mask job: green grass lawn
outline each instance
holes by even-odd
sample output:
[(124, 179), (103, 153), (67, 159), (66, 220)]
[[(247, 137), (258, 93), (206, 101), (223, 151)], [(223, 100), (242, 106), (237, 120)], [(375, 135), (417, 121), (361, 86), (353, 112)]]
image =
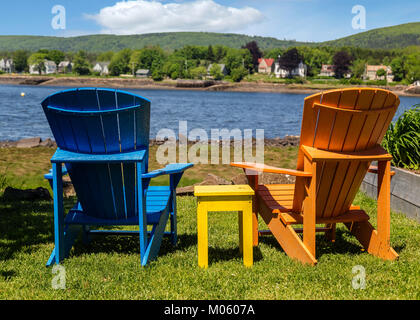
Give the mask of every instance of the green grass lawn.
[[(275, 240), (270, 236), (262, 237), (258, 248), (254, 248), (254, 268), (244, 268), (238, 246), (237, 214), (232, 213), (210, 213), (209, 218), (209, 267), (206, 271), (197, 267), (196, 201), (194, 197), (178, 197), (178, 227), (179, 241), (177, 247), (172, 247), (168, 239), (164, 239), (158, 259), (146, 267), (141, 267), (139, 259), (139, 242), (136, 237), (110, 236), (94, 238), (90, 245), (84, 245), (80, 239), (74, 247), (69, 258), (62, 264), (66, 271), (66, 290), (54, 290), (51, 285), (54, 275), (51, 268), (46, 268), (45, 264), (53, 248), (53, 230), (52, 201), (9, 203), (0, 200), (0, 299), (420, 299), (420, 225), (401, 214), (391, 213), (391, 243), (400, 256), (399, 261), (391, 262), (381, 260), (364, 252), (354, 237), (342, 226), (338, 226), (336, 243), (326, 242), (321, 234), (317, 239), (317, 251), (318, 263), (316, 267), (305, 266), (287, 257)], [(0, 165), (3, 170), (8, 160), (12, 165), (2, 174), (7, 176), (7, 184), (29, 187), (46, 186), (42, 180), (42, 173), (49, 167), (48, 160), (53, 150), (43, 148), (26, 150), (0, 149)], [(293, 166), (295, 148), (273, 149), (267, 149), (267, 163), (274, 164), (282, 161), (288, 166)], [(352, 268), (358, 264), (366, 269), (366, 290), (355, 290), (352, 286)], [(355, 202), (368, 212), (374, 225), (376, 217), (376, 202), (359, 193)], [(226, 167), (225, 176), (238, 173)], [(66, 208), (70, 207), (73, 199), (66, 199)], [(194, 171), (187, 178), (191, 180), (194, 176)], [(25, 162), (29, 156), (32, 162)], [(283, 157), (274, 157), (279, 153)], [(261, 228), (266, 228), (262, 221)]]

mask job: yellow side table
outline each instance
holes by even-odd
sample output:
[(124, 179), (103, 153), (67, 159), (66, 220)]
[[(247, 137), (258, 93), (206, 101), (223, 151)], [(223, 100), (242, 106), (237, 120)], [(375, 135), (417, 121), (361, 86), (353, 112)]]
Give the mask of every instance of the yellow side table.
[(219, 185), (215, 186), (196, 186), (194, 189), (194, 194), (198, 199), (197, 216), (198, 242), (198, 261), (199, 267), (208, 268), (208, 212), (215, 211), (238, 211), (239, 225), (239, 246), (240, 250), (243, 254), (244, 265), (250, 268), (253, 264), (253, 232), (252, 227), (253, 223), (252, 212), (252, 198), (254, 194), (254, 190), (248, 185)]

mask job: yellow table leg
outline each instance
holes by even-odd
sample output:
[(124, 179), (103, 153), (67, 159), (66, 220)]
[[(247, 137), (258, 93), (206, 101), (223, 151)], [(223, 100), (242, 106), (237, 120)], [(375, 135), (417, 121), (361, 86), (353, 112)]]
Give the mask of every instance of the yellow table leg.
[(208, 219), (207, 206), (199, 201), (197, 209), (197, 222), (198, 244), (198, 263), (199, 267), (206, 268), (208, 267)]
[(243, 253), (243, 215), (242, 211), (239, 211), (238, 213), (238, 217), (239, 235), (239, 247), (240, 253)]
[(242, 214), (243, 228), (242, 232), (243, 236), (243, 255), (244, 265), (250, 268), (253, 264), (253, 215), (251, 206), (246, 206), (243, 211)]

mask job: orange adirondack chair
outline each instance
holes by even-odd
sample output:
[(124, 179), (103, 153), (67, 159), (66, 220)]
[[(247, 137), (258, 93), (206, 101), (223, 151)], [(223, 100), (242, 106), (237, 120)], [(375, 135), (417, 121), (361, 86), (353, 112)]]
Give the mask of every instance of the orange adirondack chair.
[[(335, 241), (335, 223), (344, 223), (350, 231), (368, 252), (383, 259), (392, 260), (397, 259), (398, 255), (390, 245), (390, 181), (392, 173), (390, 169), (391, 156), (379, 145), (399, 105), (399, 97), (387, 90), (366, 88), (352, 88), (328, 91), (310, 96), (305, 99), (297, 166), (297, 170), (284, 169), (263, 165), (244, 163), (231, 163), (232, 166), (243, 168), (247, 176), (249, 184), (255, 190), (253, 234), (254, 246), (258, 246), (258, 237), (265, 232), (258, 232), (258, 220), (257, 213), (261, 216), (287, 255), (304, 263), (317, 264), (315, 236), (316, 232), (325, 232), (328, 239)], [(378, 174), (377, 231), (369, 222), (369, 217), (361, 208), (351, 205), (365, 175), (369, 171)], [(256, 171), (291, 175), (296, 177), (295, 184), (283, 185), (279, 184), (267, 185), (259, 185)], [(378, 167), (371, 166), (372, 161), (378, 161)], [(304, 228), (292, 228), (297, 224), (302, 224)], [(303, 233), (302, 239), (297, 233)]]

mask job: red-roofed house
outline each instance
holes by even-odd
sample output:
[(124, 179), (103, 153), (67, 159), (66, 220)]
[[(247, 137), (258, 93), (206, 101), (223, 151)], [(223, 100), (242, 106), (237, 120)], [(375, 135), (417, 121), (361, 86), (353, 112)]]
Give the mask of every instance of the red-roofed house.
[(258, 73), (264, 73), (269, 74), (274, 72), (274, 59), (267, 59), (261, 58), (257, 60), (259, 64), (258, 67)]

